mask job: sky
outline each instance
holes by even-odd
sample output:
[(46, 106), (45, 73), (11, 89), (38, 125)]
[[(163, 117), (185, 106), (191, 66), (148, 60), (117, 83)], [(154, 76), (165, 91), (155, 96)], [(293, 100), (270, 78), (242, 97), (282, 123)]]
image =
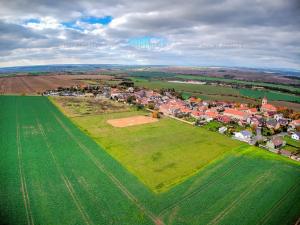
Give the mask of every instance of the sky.
[(30, 65), (61, 64), (111, 64), (160, 65), (213, 66), (230, 66), (272, 68), (283, 68), (300, 69), (300, 0), (153, 0), (149, 1), (135, 0), (82, 0), (78, 1), (64, 0), (12, 0), (8, 1), (0, 0), (0, 67)]

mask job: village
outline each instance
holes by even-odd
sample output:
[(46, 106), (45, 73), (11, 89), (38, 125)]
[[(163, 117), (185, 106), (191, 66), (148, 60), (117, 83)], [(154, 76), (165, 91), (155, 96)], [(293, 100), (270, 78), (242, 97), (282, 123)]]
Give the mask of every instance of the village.
[(85, 97), (94, 98), (99, 100), (104, 99), (109, 99), (127, 104), (134, 105), (139, 109), (143, 108), (152, 112), (153, 117), (167, 116), (196, 126), (201, 126), (211, 131), (219, 132), (232, 138), (290, 158), (294, 160), (300, 161), (300, 149), (299, 145), (300, 133), (300, 120), (297, 115), (295, 119), (285, 112), (290, 112), (285, 108), (279, 108), (269, 103), (266, 97), (262, 99), (261, 104), (256, 106), (245, 104), (221, 101), (205, 101), (193, 96), (185, 100), (173, 89), (156, 91), (143, 88), (137, 88), (130, 82), (119, 85), (112, 85), (96, 86), (61, 88), (44, 92), (43, 95), (48, 96), (62, 96)]

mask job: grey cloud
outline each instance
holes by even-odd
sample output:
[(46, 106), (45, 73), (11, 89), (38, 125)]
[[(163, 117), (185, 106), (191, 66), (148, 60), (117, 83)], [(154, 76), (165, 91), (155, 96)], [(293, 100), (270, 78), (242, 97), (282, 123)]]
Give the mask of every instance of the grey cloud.
[[(134, 0), (91, 0), (75, 1), (63, 0), (59, 1), (41, 0), (15, 0), (2, 2), (0, 12), (0, 65), (21, 61), (25, 58), (34, 64), (44, 57), (45, 62), (65, 62), (69, 59), (80, 62), (91, 62), (104, 63), (108, 61), (116, 63), (139, 63), (140, 61), (151, 64), (180, 64), (239, 65), (243, 66), (252, 65), (265, 65), (276, 67), (292, 66), (300, 69), (300, 40), (300, 2), (296, 0), (191, 0), (186, 1), (178, 0), (163, 1), (159, 0), (146, 1)], [(112, 23), (105, 27), (87, 26), (83, 24), (83, 31), (63, 27), (37, 30), (26, 27), (22, 23), (25, 19), (51, 17), (56, 19), (60, 22), (77, 19), (83, 15), (88, 16), (104, 16), (109, 15), (114, 18)], [(165, 38), (168, 42), (166, 47), (159, 49), (141, 49), (128, 46), (128, 39), (145, 36), (155, 36)]]

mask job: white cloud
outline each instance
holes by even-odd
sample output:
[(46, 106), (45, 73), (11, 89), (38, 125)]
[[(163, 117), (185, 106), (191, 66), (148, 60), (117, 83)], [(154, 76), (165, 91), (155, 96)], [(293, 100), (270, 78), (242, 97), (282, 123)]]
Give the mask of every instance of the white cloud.
[[(297, 0), (267, 0), (263, 1), (241, 0), (190, 0), (183, 2), (179, 0), (170, 0), (166, 1), (156, 0), (149, 1), (131, 0), (110, 0), (96, 1), (92, 0), (74, 1), (63, 0), (59, 1), (37, 0), (14, 0), (2, 5), (0, 9), (0, 66), (58, 63), (98, 63), (157, 64), (217, 65), (283, 67), (300, 68), (300, 5)], [(139, 48), (128, 45), (128, 40), (141, 37), (155, 37), (165, 39), (167, 43), (163, 46), (150, 48)], [(99, 17), (112, 16), (113, 20), (109, 25), (91, 24), (79, 20), (85, 16), (94, 16)], [(76, 21), (73, 28), (62, 24), (69, 21)], [(34, 18), (40, 22), (25, 22)]]

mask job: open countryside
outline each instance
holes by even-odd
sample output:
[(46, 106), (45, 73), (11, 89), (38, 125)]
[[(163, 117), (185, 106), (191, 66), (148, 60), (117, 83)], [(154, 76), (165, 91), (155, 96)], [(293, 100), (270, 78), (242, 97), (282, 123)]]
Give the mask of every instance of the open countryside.
[[(5, 146), (1, 153), (1, 179), (7, 184), (1, 187), (1, 218), (5, 218), (11, 224), (167, 224), (291, 224), (298, 219), (300, 208), (300, 188), (299, 163), (265, 151), (227, 139), (232, 148), (222, 146), (222, 139), (214, 141), (214, 145), (225, 149), (222, 155), (220, 151), (213, 156), (214, 160), (209, 163), (203, 158), (206, 163), (201, 172), (158, 194), (152, 190), (127, 168), (129, 164), (120, 159), (114, 160), (113, 145), (118, 139), (110, 139), (111, 149), (97, 143), (79, 129), (68, 119), (45, 97), (30, 97), (0, 96), (1, 129), (1, 146)], [(118, 129), (138, 129), (149, 129), (153, 126), (176, 128), (180, 123), (166, 118), (156, 123)], [(99, 116), (99, 125), (111, 132), (113, 128), (101, 121), (104, 114)], [(145, 113), (132, 111), (128, 112), (116, 113), (116, 117), (121, 117), (123, 113), (132, 115)], [(196, 140), (206, 138), (200, 128)], [(188, 125), (182, 129), (185, 134), (194, 128)], [(149, 172), (143, 167), (138, 170), (146, 177)], [(141, 159), (148, 160), (150, 155), (141, 154)], [(168, 142), (175, 137), (161, 136)], [(181, 138), (191, 140), (188, 135)], [(129, 132), (125, 137), (132, 138)], [(167, 174), (162, 171), (164, 180)], [(201, 162), (201, 155), (196, 156)], [(82, 117), (72, 117), (73, 120)], [(123, 130), (119, 135), (125, 135)]]
[(208, 131), (202, 128), (198, 128), (169, 118), (163, 118), (158, 122), (139, 126), (125, 127), (121, 129), (113, 126), (107, 122), (112, 119), (121, 118), (126, 118), (138, 115), (148, 115), (140, 111), (125, 112), (106, 114), (95, 116), (83, 116), (73, 117), (72, 121), (93, 138), (100, 145), (115, 158), (136, 175), (151, 189), (156, 192), (162, 191), (177, 183), (181, 183), (184, 180), (197, 172), (220, 155), (229, 150), (245, 145), (244, 143), (232, 140), (217, 133)]

